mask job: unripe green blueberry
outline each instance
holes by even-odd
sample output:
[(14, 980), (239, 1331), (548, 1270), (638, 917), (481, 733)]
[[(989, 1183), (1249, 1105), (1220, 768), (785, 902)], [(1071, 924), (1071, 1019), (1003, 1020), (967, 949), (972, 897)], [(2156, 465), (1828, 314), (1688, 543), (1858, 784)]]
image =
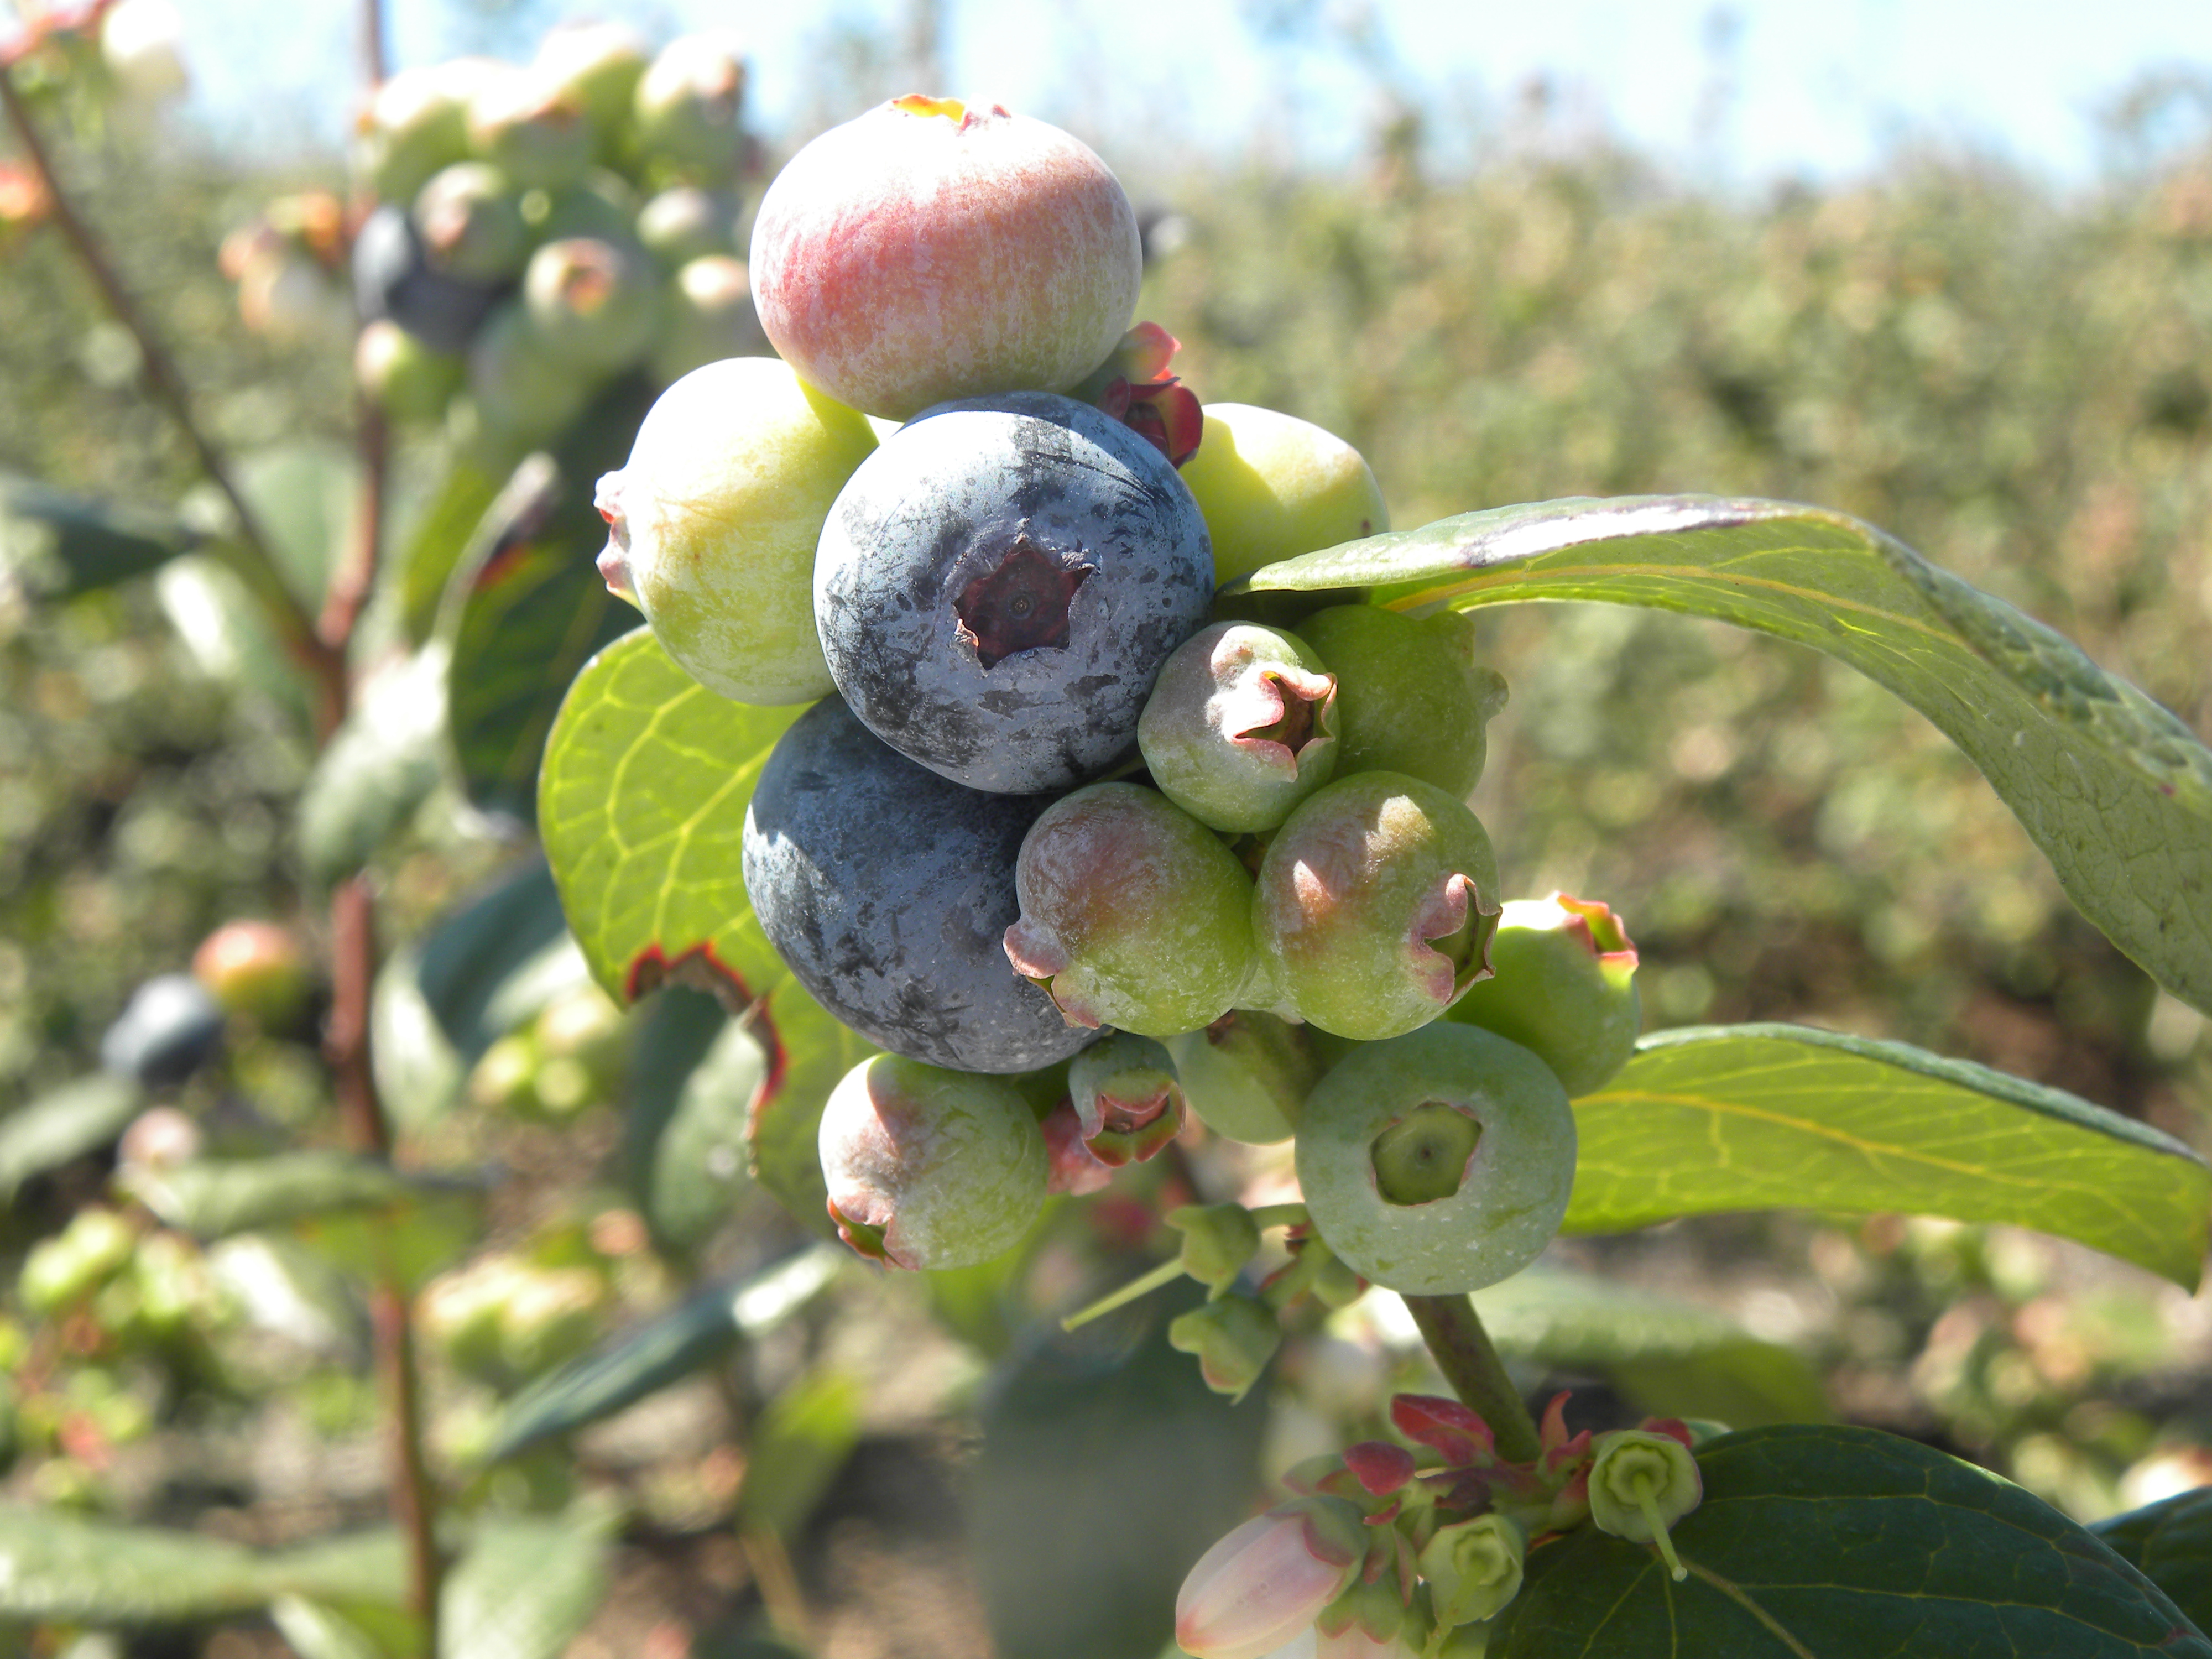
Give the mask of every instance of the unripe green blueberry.
[(1524, 1048), (1480, 1029), (1443, 1020), (1388, 1041), (1362, 1044), (1337, 1064), (1307, 1097), (1297, 1133), (1297, 1170), (1307, 1211), (1329, 1248), (1366, 1279), (1405, 1294), (1435, 1295), (1475, 1290), (1507, 1278), (1531, 1262), (1558, 1231), (1570, 1197), (1575, 1167), (1576, 1129), (1565, 1094), (1548, 1068)]
[(735, 257), (740, 251), (738, 231), (743, 204), (733, 191), (711, 191), (691, 185), (678, 185), (658, 193), (644, 204), (635, 220), (635, 234), (644, 246), (669, 268), (677, 269), (692, 260), (712, 256)]
[(1219, 623), (1200, 630), (1167, 658), (1139, 722), (1138, 741), (1153, 781), (1175, 804), (1213, 830), (1255, 833), (1279, 826), (1297, 804), (1328, 781), (1337, 762), (1335, 681), (1301, 636), (1249, 623)]
[(769, 348), (755, 314), (747, 268), (742, 261), (723, 254), (694, 258), (682, 267), (665, 294), (663, 331), (648, 362), (654, 380), (668, 385), (706, 364), (731, 357), (769, 356)]
[(597, 505), (611, 526), (611, 541), (599, 562), (611, 590), (638, 605), (671, 656), (708, 688), (744, 702), (786, 703), (811, 701), (834, 690), (815, 628), (812, 589), (815, 547), (832, 501), (876, 442), (866, 419), (803, 383), (788, 367), (772, 358), (737, 358), (706, 365), (671, 386), (647, 414), (625, 468), (600, 480)]
[(121, 1214), (101, 1207), (80, 1211), (60, 1234), (36, 1243), (24, 1259), (17, 1293), (26, 1310), (51, 1317), (90, 1296), (127, 1265), (137, 1244), (138, 1234)]
[(464, 281), (494, 283), (519, 275), (529, 258), (532, 233), (525, 217), (520, 195), (501, 169), (483, 161), (460, 161), (443, 169), (423, 185), (410, 210), (426, 258), (432, 268)]
[(702, 183), (718, 183), (735, 174), (744, 160), (746, 143), (742, 121), (746, 81), (746, 60), (730, 31), (712, 30), (677, 37), (658, 53), (636, 85), (633, 105), (635, 140), (641, 156)]
[(822, 1118), (818, 1143), (831, 1217), (854, 1249), (905, 1268), (941, 1268), (972, 1265), (997, 1256), (1019, 1242), (1042, 1210), (1048, 1176), (1047, 1152), (1035, 1117), (1018, 1088), (1003, 1078), (951, 1071), (894, 1055), (878, 1054), (851, 1070), (831, 1093)]
[(1388, 511), (1372, 472), (1356, 449), (1311, 422), (1263, 407), (1236, 404), (1206, 404), (1200, 447), (1181, 470), (1207, 522), (1213, 545), (1217, 583), (1224, 583), (1271, 563), (1389, 530)]
[(531, 256), (523, 283), (523, 301), (549, 356), (590, 375), (610, 376), (642, 361), (654, 342), (660, 319), (659, 278), (633, 246), (576, 237), (547, 243)]
[(467, 365), (468, 389), (482, 423), (489, 432), (524, 446), (547, 442), (556, 437), (583, 411), (595, 386), (593, 378), (551, 356), (526, 308), (518, 301), (499, 306), (470, 347)]
[(1289, 1139), (1296, 1131), (1304, 1099), (1325, 1071), (1310, 1029), (1257, 1010), (1238, 1009), (1204, 1028), (1168, 1039), (1167, 1045), (1190, 1109), (1216, 1134), (1249, 1144), (1270, 1144)]
[(541, 41), (532, 68), (556, 92), (583, 110), (592, 124), (601, 156), (611, 160), (626, 148), (632, 120), (635, 88), (647, 67), (650, 54), (644, 39), (627, 24), (611, 21), (580, 21), (558, 23)]
[(1338, 780), (1305, 800), (1271, 840), (1254, 886), (1254, 937), (1260, 955), (1299, 1017), (1336, 1036), (1370, 1042), (1400, 1035), (1432, 1020), (1488, 969), (1485, 951), (1498, 912), (1496, 859), (1481, 824), (1462, 802), (1437, 787), (1401, 774), (1375, 770)]
[(1083, 1050), (1067, 1065), (1067, 1095), (1084, 1141), (1097, 1159), (1109, 1169), (1149, 1159), (1164, 1148), (1183, 1126), (1184, 1099), (1168, 1052), (1158, 1040), (1126, 1030), (1115, 1030)]
[(465, 361), (459, 355), (434, 350), (388, 318), (365, 324), (356, 343), (355, 373), (362, 389), (392, 421), (427, 424), (441, 417), (465, 378)]
[(465, 59), (446, 64), (404, 69), (385, 80), (370, 97), (357, 122), (354, 149), (354, 170), (380, 201), (407, 204), (427, 180), (444, 167), (464, 159), (468, 154), (467, 112), (471, 85), (488, 60)]
[(539, 245), (568, 239), (592, 239), (633, 250), (639, 249), (635, 222), (639, 209), (637, 194), (624, 178), (605, 168), (592, 168), (575, 182), (556, 190), (531, 191), (523, 204), (533, 235)]
[(1131, 325), (1141, 276), (1141, 249), (1133, 211), (1120, 183), (1094, 153), (1071, 136), (1042, 122), (948, 100), (908, 97), (886, 104), (818, 137), (799, 150), (766, 191), (756, 222), (749, 258), (762, 324), (780, 353), (811, 380), (866, 412), (906, 419), (939, 402), (1025, 390), (1061, 391), (1077, 385), (1112, 353)]
[(1337, 678), (1338, 775), (1383, 769), (1419, 778), (1464, 800), (1480, 780), (1486, 758), (1486, 723), (1505, 702), (1505, 684), (1496, 672), (1473, 661), (1474, 621), (1463, 612), (1446, 611), (1419, 620), (1369, 605), (1331, 606), (1301, 622), (1298, 632)]
[(1490, 950), (1494, 977), (1473, 987), (1450, 1011), (1450, 1018), (1498, 1032), (1534, 1053), (1554, 1071), (1571, 1099), (1593, 1092), (1611, 1079), (1632, 1056), (1640, 1030), (1640, 1001), (1634, 979), (1638, 955), (1621, 921), (1606, 905), (1555, 893), (1547, 898), (1505, 903)]
[(500, 168), (520, 189), (554, 189), (574, 183), (592, 163), (597, 139), (591, 120), (574, 94), (535, 71), (514, 67), (504, 74), (488, 76), (477, 88), (468, 105), (468, 133), (471, 151)]
[(1229, 1010), (1248, 978), (1252, 956), (1250, 878), (1220, 839), (1154, 790), (1110, 781), (1075, 791), (1046, 809), (1024, 837), (1015, 872), (1021, 915), (1006, 932), (1006, 952), (1015, 971), (1042, 986), (1072, 1025), (1106, 1026), (1162, 1038), (1201, 1028)]

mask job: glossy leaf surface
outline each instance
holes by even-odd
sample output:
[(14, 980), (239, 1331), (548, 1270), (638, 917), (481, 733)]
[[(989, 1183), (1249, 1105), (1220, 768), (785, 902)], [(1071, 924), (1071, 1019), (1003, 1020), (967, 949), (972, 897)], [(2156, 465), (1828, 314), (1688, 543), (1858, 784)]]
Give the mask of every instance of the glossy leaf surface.
[(2200, 1487), (2092, 1525), (2088, 1529), (2155, 1583), (2202, 1630), (2212, 1623), (2212, 1486)]

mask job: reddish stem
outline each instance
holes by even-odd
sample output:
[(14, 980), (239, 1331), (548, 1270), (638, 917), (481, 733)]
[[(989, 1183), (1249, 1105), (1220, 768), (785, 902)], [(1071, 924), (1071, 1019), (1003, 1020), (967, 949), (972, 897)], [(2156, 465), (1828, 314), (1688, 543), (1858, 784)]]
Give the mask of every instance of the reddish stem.
[(234, 482), (228, 462), (198, 420), (174, 363), (123, 283), (102, 244), (64, 187), (34, 121), (13, 79), (11, 64), (0, 58), (0, 99), (22, 150), (44, 185), (52, 220), (118, 323), (131, 334), (139, 351), (147, 392), (170, 416), (191, 447), (203, 471), (226, 497), (235, 518), (236, 540), (229, 548), (232, 564), (257, 595), (287, 648), (314, 682), (319, 729), (327, 735), (345, 708), (345, 664), (343, 653), (331, 651), (318, 637), (312, 622), (285, 582), (257, 517)]

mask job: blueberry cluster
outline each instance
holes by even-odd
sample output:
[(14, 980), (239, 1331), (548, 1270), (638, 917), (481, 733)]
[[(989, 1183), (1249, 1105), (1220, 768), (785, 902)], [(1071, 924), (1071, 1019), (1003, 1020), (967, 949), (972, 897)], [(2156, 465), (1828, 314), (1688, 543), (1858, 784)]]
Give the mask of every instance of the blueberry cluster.
[[(1048, 1191), (1087, 1191), (1172, 1139), (1187, 1110), (1236, 1139), (1296, 1138), (1312, 1224), (1350, 1273), (1420, 1292), (1487, 1283), (1522, 1266), (1558, 1228), (1574, 1162), (1567, 1094), (1617, 1067), (1636, 1033), (1630, 947), (1604, 908), (1564, 901), (1501, 938), (1498, 862), (1468, 806), (1503, 683), (1474, 660), (1468, 620), (1335, 605), (1285, 629), (1215, 616), (1215, 586), (1250, 568), (1386, 529), (1372, 475), (1348, 446), (1291, 416), (1232, 404), (1202, 410), (1168, 369), (1176, 343), (1154, 325), (1130, 326), (1140, 260), (1125, 198), (1097, 159), (1055, 129), (943, 100), (902, 99), (817, 140), (835, 164), (804, 150), (763, 199), (752, 263), (760, 318), (783, 358), (714, 363), (672, 386), (599, 496), (611, 532), (600, 568), (702, 684), (745, 702), (806, 703), (760, 772), (744, 826), (744, 876), (755, 916), (802, 986), (884, 1053), (852, 1071), (826, 1103), (819, 1140), (832, 1217), (856, 1249), (908, 1267), (986, 1260), (1021, 1238)], [(1552, 1018), (1467, 994), (1524, 955), (1512, 975)]]
[(562, 26), (547, 35), (528, 65), (469, 58), (403, 71), (384, 83), (360, 118), (356, 173), (379, 204), (355, 231), (350, 259), (356, 303), (363, 325), (355, 359), (363, 388), (398, 420), (449, 422), (520, 446), (548, 441), (574, 421), (599, 387), (623, 373), (641, 372), (664, 386), (707, 362), (764, 350), (741, 252), (739, 180), (750, 152), (743, 118), (746, 62), (732, 40), (712, 32), (679, 37), (654, 54), (629, 27), (608, 22)]

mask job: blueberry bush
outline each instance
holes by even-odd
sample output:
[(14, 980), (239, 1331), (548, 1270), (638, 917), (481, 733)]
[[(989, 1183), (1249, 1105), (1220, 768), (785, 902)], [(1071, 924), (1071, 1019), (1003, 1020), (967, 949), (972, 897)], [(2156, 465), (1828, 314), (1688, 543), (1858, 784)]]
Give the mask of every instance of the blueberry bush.
[[(802, 148), (749, 215), (744, 61), (726, 39), (564, 26), (524, 66), (471, 58), (382, 78), (364, 108), (349, 192), (285, 196), (224, 243), (221, 266), (249, 328), (350, 358), (362, 410), (352, 458), (297, 444), (232, 457), (64, 167), (167, 84), (134, 0), (94, 0), (0, 36), (9, 235), (59, 241), (100, 296), (116, 382), (164, 414), (206, 488), (177, 514), (128, 510), (23, 476), (0, 479), (15, 613), (113, 634), (149, 589), (198, 664), (252, 693), (308, 915), (166, 921), (187, 945), (112, 1006), (82, 1073), (41, 1058), (0, 1131), (17, 1286), (6, 1321), (0, 1642), (45, 1654), (83, 1631), (242, 1632), (306, 1655), (552, 1656), (606, 1621), (615, 1561), (731, 1538), (763, 1620), (607, 1638), (654, 1650), (779, 1654), (822, 1644), (823, 1581), (793, 1563), (867, 1420), (852, 1346), (878, 1329), (878, 1395), (950, 1352), (988, 1359), (962, 1500), (987, 1637), (1002, 1654), (1349, 1655), (2212, 1653), (2204, 1486), (2117, 1515), (2093, 1483), (2127, 1425), (2059, 1399), (2064, 1348), (2015, 1243), (2039, 1236), (2193, 1291), (2203, 1261), (2212, 1170), (2181, 1130), (1922, 1043), (1900, 1017), (1855, 1036), (1801, 1019), (1744, 946), (1696, 962), (1732, 907), (1770, 921), (1785, 901), (1707, 882), (1650, 837), (1684, 810), (1638, 768), (1754, 793), (1741, 745), (1783, 743), (1726, 676), (1674, 672), (1641, 611), (1742, 661), (1730, 629), (1855, 670), (1960, 750), (2172, 1032), (2212, 1005), (2212, 759), (2187, 723), (2044, 624), (1852, 514), (1736, 491), (1755, 454), (1848, 458), (1892, 346), (1966, 406), (2005, 384), (1940, 272), (1892, 270), (1858, 221), (1776, 210), (1773, 292), (1741, 316), (1675, 301), (1711, 402), (1668, 465), (1728, 494), (1622, 492), (1657, 421), (1592, 413), (1619, 302), (1575, 245), (1663, 236), (1670, 208), (1601, 215), (1563, 173), (1500, 169), (1465, 205), (1546, 232), (1487, 272), (1399, 170), (1370, 215), (1286, 187), (1277, 222), (1333, 245), (1334, 277), (1259, 301), (1239, 256), (1147, 269), (1137, 208), (1096, 154), (1047, 124), (936, 96), (894, 99)], [(1644, 1229), (1687, 1237), (1709, 1217), (1865, 1296), (1889, 1263), (1957, 1307), (1922, 1310), (1938, 1433), (1840, 1421), (1803, 1353), (1607, 1270)], [(252, 1438), (293, 1425), (381, 1442), (380, 1477), (283, 1524), (209, 1525), (222, 1500), (130, 1455), (198, 1423)], [(1477, 271), (1540, 357), (1565, 489), (1548, 494), (1546, 465), (1450, 483), (1449, 449), (1519, 417), (1438, 374), (1487, 343), (1433, 270)], [(623, 1464), (628, 1407), (691, 1400), (690, 1452)], [(1656, 304), (1722, 240), (1693, 223), (1625, 277)], [(1581, 784), (1619, 846), (1575, 851), (1542, 790)], [(1405, 526), (1355, 445), (1266, 399), (1334, 416), (1411, 483)], [(1839, 493), (1914, 501), (1904, 438)], [(1454, 349), (1388, 360), (1386, 392), (1343, 374), (1439, 326)], [(1911, 929), (1891, 919), (1899, 1003), (1913, 998)], [(2168, 376), (2159, 421), (2190, 431), (2187, 386)], [(1618, 848), (1650, 848), (1665, 881), (1630, 881)], [(1796, 921), (1848, 911), (1848, 872)], [(2018, 1486), (1957, 1453), (2008, 1454)]]

